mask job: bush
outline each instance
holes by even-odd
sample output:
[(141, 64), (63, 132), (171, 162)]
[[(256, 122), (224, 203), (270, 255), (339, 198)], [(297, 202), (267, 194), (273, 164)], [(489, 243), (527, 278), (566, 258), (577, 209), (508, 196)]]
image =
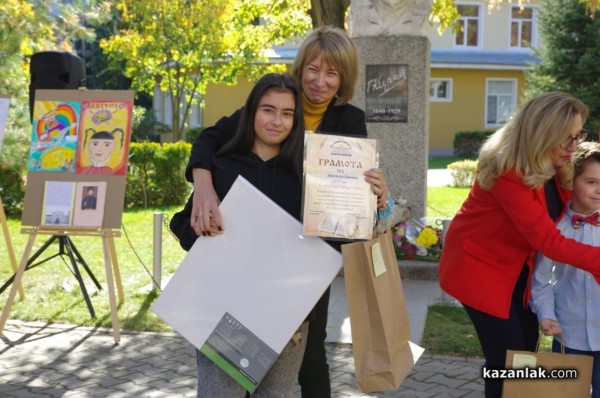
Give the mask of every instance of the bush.
[(26, 116), (26, 121), (29, 125), (25, 127), (12, 122), (12, 116), (9, 112), (1, 148), (2, 152), (0, 156), (0, 194), (3, 203), (5, 214), (9, 216), (21, 217), (25, 192), (25, 177), (27, 173), (27, 165), (31, 144), (30, 140), (31, 130), (31, 126), (29, 120), (28, 108), (15, 104), (15, 108), (11, 102), (11, 107), (13, 112), (17, 113), (19, 112)]
[(25, 182), (20, 171), (13, 167), (0, 162), (0, 195), (6, 216), (21, 217), (25, 190)]
[(144, 141), (148, 139), (148, 134), (156, 122), (156, 118), (153, 110), (138, 106), (134, 106), (132, 114), (131, 141)]
[(147, 143), (130, 143), (129, 169), (127, 179), (127, 187), (125, 195), (125, 207), (150, 207), (182, 205), (188, 197), (191, 187), (187, 182), (184, 174), (191, 148), (190, 144), (181, 142), (161, 144), (151, 142)]
[(196, 139), (205, 129), (204, 127), (194, 127), (196, 128), (191, 128), (186, 130), (185, 135), (185, 141), (189, 143), (193, 143)]
[(453, 145), (455, 156), (460, 158), (473, 159), (477, 158), (479, 150), (487, 137), (494, 133), (494, 131), (467, 131), (463, 132), (457, 132), (455, 135)]
[(149, 109), (135, 105), (132, 115), (132, 121), (131, 142), (141, 142), (145, 141), (158, 142), (160, 141), (159, 137), (160, 133), (171, 131), (169, 127), (157, 121), (154, 109)]
[(473, 182), (474, 182), (477, 170), (477, 161), (473, 160), (463, 160), (461, 161), (453, 162), (446, 167), (451, 170), (451, 175), (453, 182), (452, 186), (463, 188), (472, 186)]

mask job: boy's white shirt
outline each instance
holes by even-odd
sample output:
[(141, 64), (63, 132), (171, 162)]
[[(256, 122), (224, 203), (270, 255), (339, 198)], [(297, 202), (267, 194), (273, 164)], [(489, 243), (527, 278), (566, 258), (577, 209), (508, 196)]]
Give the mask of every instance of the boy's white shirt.
[[(600, 350), (600, 287), (591, 273), (567, 264), (556, 262), (538, 252), (531, 284), (532, 292), (530, 306), (535, 313), (539, 323), (543, 318), (559, 321), (565, 337), (565, 345), (570, 348), (588, 351)], [(565, 237), (595, 246), (600, 246), (600, 227), (587, 223), (577, 229), (573, 228), (571, 219), (574, 214), (584, 215), (573, 211), (569, 201), (566, 212), (556, 225)]]

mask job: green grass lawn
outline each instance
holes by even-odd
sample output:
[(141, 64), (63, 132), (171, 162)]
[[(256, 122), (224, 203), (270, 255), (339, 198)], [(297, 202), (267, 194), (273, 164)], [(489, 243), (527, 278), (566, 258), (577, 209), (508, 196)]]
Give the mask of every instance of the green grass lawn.
[[(23, 279), (25, 300), (20, 300), (18, 294), (8, 318), (32, 321), (44, 321), (94, 326), (92, 325), (111, 327), (109, 303), (105, 284), (106, 278), (101, 238), (93, 236), (73, 236), (72, 241), (104, 289), (91, 294), (91, 300), (98, 319), (91, 317), (78, 284), (67, 263), (58, 256), (25, 272)], [(171, 329), (149, 310), (157, 295), (150, 292), (152, 284), (151, 276), (153, 265), (152, 237), (154, 210), (126, 211), (123, 216), (122, 236), (115, 239), (115, 243), (124, 292), (125, 300), (118, 310), (121, 327), (126, 329), (163, 331)], [(178, 243), (169, 233), (167, 228), (162, 228), (162, 270), (163, 276), (173, 273), (185, 255)], [(15, 253), (19, 262), (30, 234), (20, 234), (20, 220), (9, 219), (8, 224)], [(0, 247), (0, 280), (3, 284), (13, 273), (6, 247), (3, 243)], [(45, 250), (38, 259), (44, 259), (59, 252), (56, 242)], [(51, 235), (38, 235), (33, 254)], [(82, 268), (83, 277), (88, 291), (95, 287)], [(180, 208), (158, 209), (166, 214), (171, 214)], [(4, 303), (8, 295), (8, 289), (0, 295)]]
[[(104, 288), (91, 294), (91, 300), (97, 315), (97, 319), (91, 317), (78, 284), (65, 260), (56, 257), (26, 272), (23, 279), (26, 300), (20, 300), (18, 294), (9, 315), (9, 319), (63, 323), (93, 326), (112, 327), (108, 298), (101, 237), (73, 236), (72, 240)], [(152, 234), (155, 211), (163, 212), (165, 218), (179, 210), (179, 206), (157, 209), (126, 211), (123, 216), (121, 237), (114, 239), (124, 291), (125, 301), (118, 309), (120, 325), (122, 329), (157, 331), (171, 331), (170, 327), (149, 310), (158, 295), (151, 291), (152, 283), (151, 277), (153, 261)], [(445, 304), (434, 304), (428, 312), (422, 344), (429, 352), (437, 354), (481, 357), (481, 351), (474, 329), (463, 308)], [(427, 193), (427, 218), (452, 218), (468, 194), (469, 188), (439, 187), (429, 187)], [(174, 272), (186, 254), (166, 228), (162, 227), (162, 276), (168, 276)], [(19, 219), (8, 219), (8, 226), (15, 253), (19, 262), (29, 235), (20, 233), (21, 225)], [(4, 283), (13, 273), (5, 243), (0, 245), (0, 282)], [(458, 159), (452, 158), (436, 158), (434, 166), (441, 168)], [(58, 245), (54, 244), (39, 257), (43, 259), (58, 253)], [(51, 236), (39, 235), (33, 253)], [(545, 337), (541, 341), (541, 350), (549, 350), (551, 340)], [(88, 290), (94, 286), (84, 271), (84, 279)], [(3, 305), (8, 295), (9, 288), (0, 295)]]
[[(58, 256), (25, 272), (23, 280), (25, 299), (20, 301), (18, 294), (8, 318), (29, 321), (40, 321), (95, 326), (112, 327), (108, 297), (105, 284), (106, 278), (101, 238), (92, 236), (73, 236), (72, 241), (105, 289), (91, 293), (91, 299), (97, 318), (91, 317), (76, 279), (71, 272), (67, 263)], [(121, 328), (134, 330), (171, 331), (170, 327), (149, 310), (158, 295), (151, 292), (152, 282), (152, 231), (155, 211), (161, 211), (167, 216), (179, 210), (179, 206), (170, 208), (127, 211), (123, 214), (121, 237), (115, 238), (116, 251), (124, 290), (125, 302), (119, 306), (118, 313)], [(430, 187), (428, 191), (427, 217), (451, 218), (466, 196), (468, 189), (444, 187)], [(166, 228), (162, 227), (162, 271), (163, 277), (173, 273), (186, 254)], [(19, 263), (29, 235), (21, 233), (20, 219), (8, 219), (8, 225), (15, 254)], [(13, 273), (6, 246), (0, 243), (0, 282), (4, 283)], [(58, 252), (58, 244), (53, 244), (39, 258), (44, 259)], [(32, 253), (48, 239), (51, 235), (38, 235)], [(92, 290), (93, 285), (86, 273), (82, 270), (87, 289)], [(3, 307), (9, 292), (8, 288), (0, 296)]]
[[(25, 300), (16, 299), (10, 311), (10, 318), (31, 321), (45, 321), (111, 327), (110, 309), (106, 288), (91, 294), (91, 300), (98, 319), (91, 318), (80, 288), (66, 261), (56, 257), (24, 273), (23, 281)], [(125, 301), (119, 308), (118, 314), (121, 326), (126, 329), (143, 330), (170, 330), (168, 326), (149, 310), (157, 295), (150, 292), (152, 284), (152, 229), (155, 209), (124, 212), (122, 224), (122, 236), (114, 239), (124, 291)], [(444, 218), (451, 217), (466, 195), (467, 189), (443, 187), (433, 187), (428, 190), (428, 217)], [(101, 284), (105, 286), (106, 278), (101, 238), (92, 236), (73, 236), (72, 240)], [(162, 271), (163, 277), (173, 273), (186, 254), (166, 228), (162, 228)], [(9, 219), (8, 224), (15, 253), (19, 262), (30, 234), (20, 234), (21, 225), (19, 219)], [(6, 247), (3, 243), (0, 247), (0, 280), (3, 284), (13, 273)], [(38, 259), (44, 259), (58, 252), (58, 246), (55, 242)], [(51, 235), (38, 235), (32, 254), (48, 239)], [(82, 270), (86, 287), (90, 291), (94, 286), (86, 273)], [(167, 215), (175, 213), (180, 207), (157, 209)], [(8, 289), (0, 295), (3, 304), (8, 296)]]
[(427, 205), (426, 214), (428, 218), (452, 218), (456, 213), (466, 198), (470, 189), (468, 188), (446, 187), (429, 187), (427, 190)]
[(477, 336), (474, 328), (464, 309), (461, 307), (449, 304), (436, 304), (429, 307), (423, 337), (421, 344), (428, 352), (443, 355), (448, 355), (474, 357), (483, 357)]
[(428, 165), (429, 169), (443, 169), (447, 168), (448, 164), (458, 161), (463, 159), (461, 159), (456, 157), (430, 157), (428, 160)]
[[(421, 344), (429, 353), (454, 356), (477, 357), (483, 357), (480, 345), (474, 328), (463, 307), (450, 304), (444, 304), (440, 303), (430, 306), (427, 314), (423, 336)], [(548, 336), (541, 336), (538, 351), (547, 352), (551, 351), (552, 338)]]

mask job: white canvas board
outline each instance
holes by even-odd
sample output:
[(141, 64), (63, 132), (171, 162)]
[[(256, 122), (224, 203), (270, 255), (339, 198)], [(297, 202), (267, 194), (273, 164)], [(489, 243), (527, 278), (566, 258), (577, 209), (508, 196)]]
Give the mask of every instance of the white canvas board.
[(215, 237), (199, 237), (151, 309), (197, 348), (201, 348), (226, 311), (279, 354), (343, 266), (342, 255), (318, 237), (303, 236), (301, 224), (242, 177), (238, 178), (220, 205), (224, 223), (225, 234)]

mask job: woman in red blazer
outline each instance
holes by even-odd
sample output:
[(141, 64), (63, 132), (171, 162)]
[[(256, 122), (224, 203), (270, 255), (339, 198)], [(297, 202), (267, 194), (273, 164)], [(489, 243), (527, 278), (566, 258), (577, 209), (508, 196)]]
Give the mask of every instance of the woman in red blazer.
[[(572, 168), (572, 155), (588, 133), (582, 127), (588, 114), (587, 107), (565, 92), (549, 92), (530, 100), (506, 126), (499, 130), (486, 141), (481, 149), (478, 162), (478, 176), (467, 198), (453, 220), (447, 233), (439, 266), (439, 278), (442, 289), (462, 303), (474, 325), (489, 369), (505, 368), (506, 349), (535, 351), (538, 338), (538, 325), (534, 314), (527, 307), (529, 292), (528, 278), (533, 266), (533, 257), (537, 251), (559, 262), (565, 262), (589, 271), (600, 281), (600, 249), (565, 238), (560, 233), (549, 214), (550, 210), (563, 207), (570, 195), (568, 190)], [(502, 380), (485, 379), (485, 397), (501, 397)], [(554, 199), (547, 198), (548, 191)], [(552, 201), (556, 205), (547, 207)]]

